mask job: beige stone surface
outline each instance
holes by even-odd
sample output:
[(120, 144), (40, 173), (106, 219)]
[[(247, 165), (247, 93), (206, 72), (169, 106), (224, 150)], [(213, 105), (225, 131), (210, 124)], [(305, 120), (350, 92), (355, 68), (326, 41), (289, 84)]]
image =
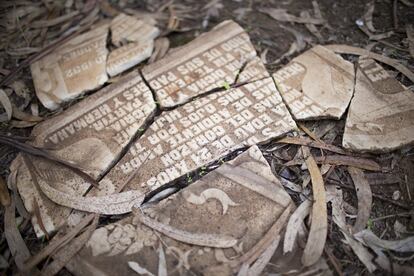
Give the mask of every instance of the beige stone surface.
[(42, 58), (31, 65), (31, 71), (37, 97), (46, 108), (51, 109), (56, 109), (60, 103), (75, 98), (84, 92), (97, 88), (106, 82), (108, 78), (106, 72), (106, 63), (108, 52), (106, 46), (106, 42), (108, 31), (108, 24), (102, 24), (88, 32), (78, 36), (68, 41), (56, 49), (51, 53)]
[(414, 93), (406, 88), (400, 83), (389, 75), (380, 65), (371, 59), (364, 58), (360, 58), (359, 65), (357, 72), (357, 78), (354, 96), (350, 105), (343, 138), (343, 146), (352, 150), (365, 151), (390, 151), (408, 144), (414, 143)]
[(114, 50), (109, 54), (107, 64), (107, 72), (111, 77), (131, 68), (136, 65), (140, 63), (151, 56), (154, 48), (154, 40), (149, 40), (145, 42), (135, 42), (129, 43)]
[(330, 50), (322, 46), (316, 46), (309, 50), (294, 59), (287, 65), (272, 75), (281, 94), (295, 120), (303, 120), (327, 118), (339, 119), (345, 111), (353, 94), (354, 76), (354, 68), (353, 64), (345, 60)]
[(293, 203), (277, 178), (273, 175), (269, 166), (257, 146), (253, 146), (234, 160), (224, 164), (183, 190), (154, 206), (144, 209), (144, 213), (157, 221), (179, 230), (197, 234), (227, 235), (238, 240), (235, 249), (214, 248), (192, 245), (172, 239), (145, 226), (133, 215), (119, 222), (97, 229), (77, 258), (68, 267), (76, 275), (126, 275), (133, 272), (128, 265), (128, 261), (136, 262), (151, 273), (157, 275), (160, 262), (160, 249), (164, 254), (168, 275), (185, 275), (192, 272), (198, 275), (233, 275), (232, 271), (238, 271), (240, 265), (230, 265), (231, 260), (235, 260), (252, 248), (264, 235), (277, 220), (286, 207)]
[(158, 28), (154, 26), (155, 22), (150, 22), (138, 19), (132, 16), (121, 13), (113, 19), (110, 26), (111, 30), (111, 35), (112, 43), (118, 47), (129, 42), (145, 42), (152, 41), (158, 36), (160, 32)]
[[(97, 179), (112, 166), (115, 161), (119, 158), (122, 151), (140, 129), (155, 109), (155, 103), (149, 89), (144, 83), (138, 72), (133, 71), (118, 82), (108, 86), (56, 116), (36, 126), (32, 133), (35, 138), (33, 145), (46, 149), (53, 156), (71, 163), (94, 178)], [(64, 222), (71, 209), (59, 206), (49, 200), (33, 185), (29, 172), (19, 156), (13, 163), (12, 170), (18, 170), (17, 185), (24, 202), (26, 208), (30, 213), (33, 209), (33, 200), (37, 201), (40, 208), (41, 217), (47, 231), (53, 231)], [(90, 185), (72, 171), (43, 159), (32, 157), (39, 172), (44, 174), (49, 185), (69, 194), (84, 194)], [(33, 216), (33, 222), (36, 233), (39, 237), (44, 234), (40, 229), (35, 216)]]
[(199, 36), (189, 43), (176, 49), (171, 50), (164, 58), (148, 66), (143, 69), (143, 74), (156, 94), (157, 99), (162, 107), (172, 107), (186, 102), (190, 99), (214, 88), (221, 87), (226, 84), (232, 84), (244, 63), (249, 61), (256, 56), (256, 52), (249, 39), (248, 35), (239, 25), (232, 21), (224, 21), (210, 31)]
[(235, 150), (247, 146), (267, 142), (274, 138), (281, 136), (297, 128), (275, 87), (272, 78), (269, 77), (263, 80), (250, 83), (237, 88), (211, 94), (188, 103), (173, 110), (162, 113), (139, 139), (133, 143), (126, 154), (120, 161), (105, 177), (100, 183), (103, 190), (114, 191), (129, 178), (129, 183), (126, 189), (137, 190), (147, 193), (168, 183), (194, 170), (221, 158)]

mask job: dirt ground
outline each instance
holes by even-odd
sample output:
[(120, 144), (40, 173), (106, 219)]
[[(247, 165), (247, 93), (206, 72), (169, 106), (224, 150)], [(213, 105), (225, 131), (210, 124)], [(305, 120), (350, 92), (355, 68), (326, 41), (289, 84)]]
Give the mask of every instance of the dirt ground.
[[(310, 33), (303, 24), (294, 24), (286, 22), (279, 22), (259, 11), (270, 7), (286, 9), (289, 13), (298, 15), (302, 10), (313, 10), (311, 1), (290, 0), (280, 1), (219, 1), (223, 6), (216, 14), (209, 17), (207, 26), (203, 28), (207, 9), (202, 8), (211, 1), (174, 1), (174, 3), (191, 8), (181, 26), (188, 31), (170, 33), (168, 37), (171, 42), (171, 47), (176, 47), (186, 43), (201, 33), (210, 29), (223, 20), (232, 19), (239, 23), (248, 33), (259, 55), (267, 51), (266, 59), (268, 72), (272, 73), (286, 64), (294, 57), (317, 44), (345, 44), (364, 48), (369, 47), (374, 51), (398, 60), (414, 72), (414, 62), (408, 51), (399, 49), (407, 49), (405, 29), (406, 24), (414, 23), (414, 7), (408, 7), (399, 1), (387, 0), (375, 1), (375, 10), (373, 16), (373, 23), (378, 32), (395, 31), (394, 35), (383, 42), (370, 40), (357, 26), (356, 21), (363, 16), (367, 4), (371, 1), (340, 1), (318, 0), (323, 17), (328, 21), (329, 27), (321, 27), (322, 41)], [(382, 165), (387, 171), (367, 174), (374, 194), (373, 206), (368, 227), (377, 235), (385, 239), (395, 239), (400, 238), (393, 228), (396, 220), (406, 226), (409, 233), (414, 233), (414, 148), (408, 147), (390, 153), (365, 155)], [(328, 259), (337, 263), (344, 275), (370, 275), (348, 245), (342, 241), (343, 237), (336, 225), (332, 221), (329, 215), (329, 228), (326, 248)], [(302, 172), (297, 166), (291, 167), (282, 166), (286, 161), (293, 158), (299, 146), (282, 146), (273, 142), (261, 147), (274, 173), (300, 185), (302, 181)], [(356, 208), (358, 202), (352, 181), (345, 167), (337, 166), (325, 178), (326, 185), (339, 185), (343, 188), (345, 201)], [(9, 49), (13, 45), (7, 45), (5, 36), (6, 32), (2, 26), (2, 47), (0, 51), (0, 80), (30, 55), (22, 56), (11, 55)], [(121, 1), (117, 3), (110, 2), (119, 10), (130, 9), (154, 12), (166, 1)], [(30, 221), (22, 221), (20, 229), (29, 249), (35, 252), (44, 246), (44, 241), (36, 239)], [(7, 180), (10, 164), (18, 152), (14, 149), (0, 144), (0, 176)], [(344, 123), (343, 117), (322, 139), (326, 142), (341, 146)], [(1, 272), (8, 275), (13, 273), (15, 269), (3, 231), (0, 246), (0, 252), (10, 265)], [(7, 123), (1, 123), (0, 132), (19, 136), (30, 137), (31, 128), (16, 128)], [(24, 81), (29, 90), (29, 102), (36, 101), (29, 68), (27, 66), (15, 78)], [(323, 120), (306, 122), (306, 126), (310, 129), (317, 130), (333, 121)], [(414, 262), (407, 255), (393, 256), (394, 261), (414, 266)], [(296, 41), (299, 45), (298, 52), (280, 59)], [(12, 9), (13, 5), (0, 4), (2, 16)], [(397, 78), (407, 86), (414, 85), (398, 73)], [(42, 117), (53, 115), (42, 107), (39, 112)], [(300, 198), (297, 193), (289, 191), (293, 199), (299, 203)], [(101, 220), (101, 224), (118, 219), (118, 216)], [(14, 97), (17, 104), (23, 104), (24, 98)], [(30, 47), (41, 47), (48, 44), (44, 41)], [(344, 56), (351, 61), (356, 61), (356, 56)], [(3, 229), (3, 213), (0, 218), (1, 229)], [(338, 270), (333, 267), (332, 262), (328, 262), (334, 272)], [(403, 256), (409, 261), (399, 262)], [(60, 275), (68, 275), (68, 271), (62, 271)], [(320, 151), (314, 150), (315, 155), (321, 155)], [(200, 177), (195, 173), (192, 181)], [(267, 151), (275, 147), (279, 148), (275, 151)], [(382, 270), (381, 274), (388, 274)]]

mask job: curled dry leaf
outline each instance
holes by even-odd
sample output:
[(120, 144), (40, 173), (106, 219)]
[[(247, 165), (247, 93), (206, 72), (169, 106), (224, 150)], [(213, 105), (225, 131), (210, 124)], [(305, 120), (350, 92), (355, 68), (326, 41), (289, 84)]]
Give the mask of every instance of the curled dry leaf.
[(218, 248), (228, 248), (232, 247), (237, 244), (237, 239), (232, 237), (223, 235), (205, 234), (191, 233), (183, 230), (177, 229), (169, 225), (164, 224), (150, 218), (145, 215), (140, 211), (136, 209), (133, 209), (133, 212), (138, 219), (142, 223), (148, 227), (165, 235), (175, 240), (190, 244), (201, 246), (213, 247)]
[(401, 240), (385, 240), (381, 239), (374, 234), (371, 230), (366, 229), (354, 235), (358, 239), (362, 241), (370, 247), (374, 247), (381, 248), (381, 250), (391, 250), (397, 252), (414, 252), (414, 236), (409, 237)]
[(408, 68), (403, 65), (397, 60), (378, 54), (372, 52), (365, 49), (360, 48), (346, 45), (332, 44), (334, 45), (326, 45), (325, 47), (337, 53), (346, 54), (350, 54), (362, 56), (366, 56), (369, 58), (371, 58), (386, 64), (392, 67), (400, 72), (413, 82), (414, 82), (414, 73), (409, 70)]
[(376, 32), (376, 29), (374, 28), (372, 19), (374, 10), (375, 8), (375, 1), (372, 1), (367, 4), (367, 9), (363, 17), (364, 19), (364, 21), (369, 31), (374, 32)]
[(10, 121), (12, 117), (12, 106), (11, 102), (9, 98), (3, 89), (0, 89), (0, 102), (2, 106), (6, 112), (7, 116), (7, 121)]
[(312, 222), (308, 238), (302, 258), (302, 265), (309, 266), (315, 264), (322, 255), (326, 240), (327, 234), (327, 215), (326, 196), (323, 179), (320, 171), (313, 157), (310, 152), (309, 148), (302, 146), (302, 149), (306, 164), (310, 174), (312, 182), (312, 187), (314, 202), (312, 208)]
[(353, 227), (353, 232), (356, 233), (362, 230), (366, 227), (368, 220), (370, 216), (372, 204), (372, 194), (370, 186), (362, 170), (357, 168), (352, 167), (348, 167), (348, 170), (354, 183), (357, 195), (358, 201), (358, 209), (357, 218), (355, 223)]

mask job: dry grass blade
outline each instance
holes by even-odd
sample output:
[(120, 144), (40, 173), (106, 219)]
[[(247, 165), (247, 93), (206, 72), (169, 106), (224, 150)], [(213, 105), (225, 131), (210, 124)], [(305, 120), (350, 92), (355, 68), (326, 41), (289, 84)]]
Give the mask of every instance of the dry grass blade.
[(51, 155), (46, 151), (40, 148), (35, 147), (28, 144), (17, 141), (13, 136), (7, 136), (0, 133), (0, 143), (5, 145), (10, 146), (19, 150), (25, 154), (41, 157), (53, 162), (57, 163), (69, 169), (80, 176), (86, 181), (97, 187), (98, 185), (97, 181), (87, 174), (72, 164), (66, 161), (57, 158)]
[(350, 156), (334, 155), (329, 155), (327, 156), (315, 157), (317, 163), (323, 164), (327, 164), (339, 166), (339, 165), (350, 166), (354, 167), (371, 171), (381, 171), (382, 169), (380, 165), (374, 161), (373, 160), (357, 157)]
[(42, 271), (42, 275), (54, 275), (58, 273), (82, 248), (87, 242), (96, 228), (98, 224), (99, 220), (99, 216), (97, 214), (92, 222), (83, 233), (74, 239), (67, 245), (62, 248), (57, 252), (53, 256), (54, 261), (45, 267)]
[(304, 137), (288, 137), (288, 136), (281, 139), (277, 140), (278, 143), (282, 143), (298, 145), (307, 146), (326, 150), (340, 154), (347, 154), (347, 152), (340, 148), (333, 145), (327, 144), (323, 142), (314, 141), (311, 139)]
[(326, 196), (323, 178), (316, 162), (310, 152), (309, 148), (302, 146), (302, 149), (306, 164), (310, 174), (312, 182), (312, 188), (314, 200), (312, 208), (312, 222), (308, 238), (302, 258), (303, 265), (308, 266), (316, 263), (322, 255), (326, 240), (327, 234), (327, 215)]
[(3, 89), (0, 89), (0, 102), (4, 109), (5, 109), (7, 116), (7, 121), (10, 121), (12, 116), (13, 110), (12, 111), (12, 106), (11, 102), (9, 98)]
[(0, 201), (2, 205), (3, 206), (5, 207), (10, 205), (11, 201), (10, 195), (8, 189), (4, 180), (0, 175)]
[(318, 18), (304, 17), (300, 17), (290, 14), (285, 10), (287, 9), (265, 8), (267, 9), (259, 9), (260, 12), (267, 14), (274, 19), (281, 22), (292, 22), (297, 23), (308, 24), (321, 25), (325, 23), (326, 22), (322, 19)]
[(414, 73), (409, 70), (408, 68), (403, 65), (397, 60), (390, 58), (384, 56), (379, 54), (374, 53), (368, 50), (356, 47), (345, 45), (333, 44), (335, 45), (326, 45), (327, 48), (337, 53), (346, 54), (351, 54), (355, 55), (366, 56), (369, 58), (371, 58), (386, 64), (392, 67), (400, 72), (413, 82), (414, 82)]
[(367, 180), (364, 175), (363, 171), (357, 168), (352, 167), (348, 167), (348, 171), (350, 174), (354, 183), (356, 189), (358, 201), (358, 211), (356, 221), (353, 227), (353, 233), (356, 233), (362, 230), (366, 227), (368, 220), (370, 216), (372, 205), (372, 194), (370, 186)]
[(133, 211), (134, 215), (139, 219), (139, 221), (148, 227), (165, 235), (175, 240), (194, 245), (211, 247), (218, 248), (228, 248), (232, 247), (237, 244), (237, 239), (230, 236), (223, 235), (207, 234), (200, 234), (192, 233), (171, 227), (171, 226), (159, 222), (148, 217), (140, 211), (134, 208)]

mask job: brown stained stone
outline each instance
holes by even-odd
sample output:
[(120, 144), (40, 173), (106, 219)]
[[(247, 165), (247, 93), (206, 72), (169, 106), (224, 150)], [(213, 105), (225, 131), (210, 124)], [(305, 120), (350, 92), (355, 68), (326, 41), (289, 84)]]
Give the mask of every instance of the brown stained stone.
[(154, 26), (154, 22), (147, 22), (143, 20), (140, 20), (132, 16), (130, 16), (121, 13), (112, 20), (110, 28), (111, 28), (111, 35), (112, 43), (118, 47), (128, 42), (145, 42), (152, 41), (158, 36), (160, 32), (158, 28)]
[(271, 77), (262, 80), (253, 82), (233, 89), (211, 94), (188, 103), (171, 111), (163, 112), (147, 130), (142, 137), (132, 144), (129, 150), (116, 166), (110, 171), (100, 183), (102, 189), (112, 191), (130, 179), (126, 190), (139, 190), (146, 193), (157, 188), (213, 161), (220, 159), (235, 150), (243, 147), (266, 142), (294, 130), (296, 126), (276, 89)]
[[(36, 126), (32, 133), (35, 138), (33, 145), (47, 149), (50, 154), (73, 164), (96, 179), (109, 169), (119, 157), (122, 151), (140, 129), (148, 118), (155, 111), (155, 104), (151, 92), (142, 80), (138, 72), (134, 71), (123, 78), (118, 82), (108, 86), (56, 116)], [(29, 212), (33, 212), (33, 200), (36, 199), (39, 205), (41, 217), (47, 231), (52, 231), (65, 222), (70, 209), (57, 205), (48, 199), (33, 185), (29, 172), (19, 156), (12, 165), (12, 170), (18, 170), (17, 185), (26, 207)], [(31, 157), (35, 162), (36, 169), (47, 177), (48, 184), (66, 193), (82, 195), (89, 187), (88, 183), (72, 171), (43, 159)], [(42, 236), (43, 234), (34, 215), (33, 222), (37, 236)]]
[(400, 83), (389, 75), (381, 66), (371, 59), (360, 59), (357, 74), (357, 78), (354, 96), (350, 105), (343, 138), (343, 146), (352, 150), (365, 151), (377, 151), (381, 152), (390, 151), (408, 144), (414, 143), (414, 93), (406, 88)]
[(145, 42), (133, 43), (129, 43), (114, 50), (109, 54), (107, 64), (107, 72), (111, 77), (116, 75), (138, 64), (144, 60), (150, 57), (153, 51), (154, 45), (153, 40), (149, 40)]
[(224, 21), (210, 31), (199, 36), (189, 43), (171, 51), (162, 59), (154, 63), (147, 66), (143, 69), (143, 75), (155, 92), (161, 107), (172, 107), (186, 102), (190, 99), (214, 88), (233, 83), (243, 64), (256, 56), (256, 52), (249, 39), (248, 35), (239, 25), (232, 21)]
[(297, 120), (305, 120), (327, 118), (333, 118), (338, 119), (342, 116), (346, 109), (352, 96), (354, 83), (354, 69), (353, 64), (345, 60), (330, 50), (322, 46), (316, 46), (295, 58), (287, 65), (272, 75), (280, 92), (292, 115)]
[(54, 109), (58, 108), (60, 103), (74, 98), (86, 91), (94, 89), (100, 86), (106, 82), (108, 78), (106, 72), (106, 62), (108, 52), (106, 46), (106, 42), (108, 31), (108, 24), (103, 24), (90, 31), (74, 38), (65, 43), (48, 55), (35, 62), (31, 66), (31, 70), (37, 97), (46, 108), (50, 109)]
[(193, 233), (203, 234), (226, 235), (238, 240), (234, 248), (226, 249), (214, 248), (192, 245), (174, 240), (145, 226), (133, 215), (123, 220), (95, 230), (87, 244), (79, 254), (68, 266), (69, 270), (76, 275), (127, 275), (133, 272), (128, 265), (129, 261), (136, 262), (151, 273), (157, 275), (159, 263), (159, 251), (160, 246), (165, 254), (168, 275), (188, 275), (190, 271), (198, 275), (233, 275), (233, 271), (238, 271), (239, 265), (230, 267), (230, 261), (238, 258), (258, 243), (292, 201), (277, 178), (272, 173), (270, 167), (257, 146), (253, 146), (234, 160), (224, 164), (189, 186), (153, 207), (145, 208), (144, 213), (157, 221), (177, 229)]

